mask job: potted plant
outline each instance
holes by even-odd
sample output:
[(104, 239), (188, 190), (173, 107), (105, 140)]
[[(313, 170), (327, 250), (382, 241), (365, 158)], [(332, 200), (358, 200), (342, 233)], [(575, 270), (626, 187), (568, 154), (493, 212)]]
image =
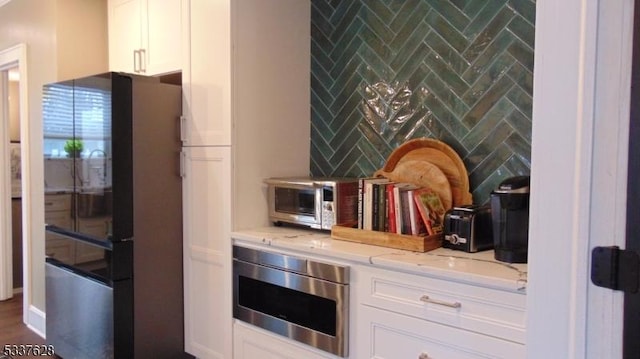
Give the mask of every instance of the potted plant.
[(80, 153), (83, 151), (84, 147), (82, 140), (76, 139), (70, 139), (65, 142), (64, 150), (68, 153), (67, 154), (68, 157), (80, 157)]

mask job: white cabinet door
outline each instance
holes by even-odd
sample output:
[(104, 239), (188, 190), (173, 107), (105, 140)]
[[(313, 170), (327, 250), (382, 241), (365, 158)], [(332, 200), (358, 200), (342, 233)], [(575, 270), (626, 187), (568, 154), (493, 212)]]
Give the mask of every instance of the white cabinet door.
[(135, 51), (138, 51), (142, 46), (142, 11), (141, 0), (109, 0), (108, 7), (109, 65), (110, 71), (119, 71), (133, 73), (137, 70), (139, 66)]
[(185, 144), (190, 146), (209, 145), (231, 145), (231, 2), (227, 0), (221, 1), (191, 1), (189, 11), (189, 42), (184, 44), (189, 59), (184, 65), (182, 76), (184, 101), (183, 106), (183, 113), (186, 119), (186, 126), (184, 130)]
[(234, 346), (233, 359), (253, 359), (257, 358), (264, 359), (320, 359), (339, 358), (330, 354), (323, 355), (312, 349), (307, 349), (285, 338), (278, 337), (269, 333), (265, 333), (262, 329), (251, 327), (244, 323), (236, 321), (233, 327), (234, 331)]
[(231, 358), (231, 328), (231, 248), (230, 231), (231, 213), (230, 209), (231, 183), (230, 147), (194, 147), (185, 149), (183, 189), (184, 205), (184, 277), (185, 305), (185, 348), (187, 352), (201, 359), (210, 358)]
[(146, 15), (146, 26), (143, 28), (142, 37), (146, 42), (143, 47), (143, 62), (145, 65), (145, 74), (150, 75), (155, 75), (168, 73), (180, 70), (182, 67), (182, 51), (181, 47), (182, 39), (182, 0), (147, 0)]
[(109, 36), (109, 67), (111, 71), (119, 71), (149, 75), (155, 75), (179, 71), (182, 66), (182, 0), (110, 0), (108, 12)]

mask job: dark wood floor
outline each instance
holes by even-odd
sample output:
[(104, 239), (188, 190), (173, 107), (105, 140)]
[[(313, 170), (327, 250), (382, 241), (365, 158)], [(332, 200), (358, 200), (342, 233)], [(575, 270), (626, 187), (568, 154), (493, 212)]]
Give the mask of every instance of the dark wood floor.
[[(16, 294), (13, 298), (4, 301), (0, 301), (0, 358), (3, 358), (3, 351), (6, 344), (13, 345), (28, 344), (37, 345), (41, 345), (45, 344), (45, 340), (37, 334), (29, 329), (22, 321), (23, 315), (22, 301), (23, 299), (22, 294)], [(18, 358), (43, 358), (43, 356), (21, 356)]]

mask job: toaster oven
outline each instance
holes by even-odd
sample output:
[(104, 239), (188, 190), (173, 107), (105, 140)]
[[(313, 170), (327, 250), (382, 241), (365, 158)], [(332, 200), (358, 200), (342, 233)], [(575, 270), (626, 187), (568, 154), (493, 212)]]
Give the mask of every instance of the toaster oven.
[(268, 186), (267, 194), (269, 218), (275, 225), (288, 224), (299, 225), (322, 230), (331, 230), (332, 226), (338, 224), (348, 226), (354, 226), (357, 222), (358, 182), (357, 178), (324, 178), (302, 177), (283, 177), (279, 178), (270, 178), (265, 181)]

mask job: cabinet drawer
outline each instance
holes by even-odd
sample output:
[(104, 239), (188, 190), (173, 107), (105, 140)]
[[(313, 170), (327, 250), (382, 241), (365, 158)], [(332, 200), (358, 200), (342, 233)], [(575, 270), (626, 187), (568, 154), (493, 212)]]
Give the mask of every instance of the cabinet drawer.
[(49, 211), (62, 211), (66, 210), (70, 211), (71, 207), (71, 194), (63, 194), (61, 195), (45, 195), (45, 202), (44, 206), (45, 210), (45, 213)]
[(521, 343), (525, 343), (526, 297), (523, 293), (510, 292), (439, 279), (376, 269), (366, 268), (361, 274), (363, 293), (359, 293), (361, 303), (411, 316), (436, 322)]
[(367, 358), (388, 359), (402, 358), (411, 359), (464, 359), (495, 358), (516, 359), (525, 357), (525, 345), (476, 333), (402, 315), (362, 305), (360, 309), (361, 319), (358, 336), (358, 347), (366, 351), (360, 355)]

